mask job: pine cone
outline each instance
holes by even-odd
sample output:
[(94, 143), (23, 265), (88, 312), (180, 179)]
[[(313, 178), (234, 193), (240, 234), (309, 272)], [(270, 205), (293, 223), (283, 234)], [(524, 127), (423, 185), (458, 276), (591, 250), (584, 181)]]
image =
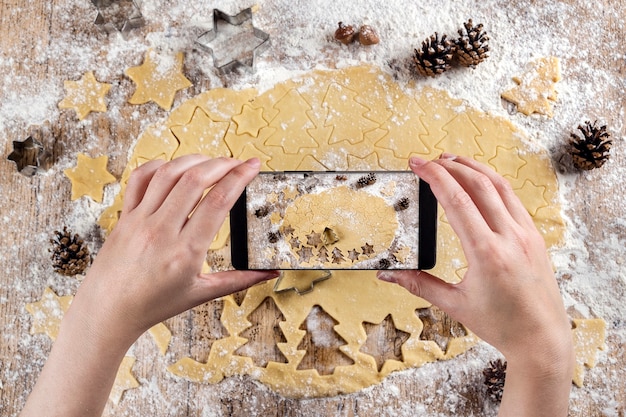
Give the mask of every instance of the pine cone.
[(422, 42), (421, 50), (415, 49), (414, 59), (418, 73), (423, 76), (435, 76), (444, 72), (450, 68), (454, 52), (456, 48), (453, 42), (449, 40), (445, 34), (440, 38), (437, 32)]
[(491, 400), (498, 403), (502, 400), (503, 391), (506, 375), (506, 371), (507, 363), (499, 359), (498, 360), (490, 362), (488, 367), (483, 370), (484, 382), (487, 388), (487, 392)]
[(356, 187), (357, 189), (365, 187), (373, 184), (377, 181), (376, 174), (374, 173), (370, 173), (366, 175), (361, 177), (357, 180)]
[(578, 128), (581, 132), (583, 137), (581, 138), (572, 132), (571, 137), (571, 154), (573, 159), (573, 163), (576, 168), (583, 170), (589, 170), (600, 167), (608, 160), (611, 147), (612, 141), (608, 139), (610, 135), (606, 130), (606, 126), (596, 127), (597, 121), (592, 124), (587, 120), (585, 126), (579, 125)]
[(76, 233), (72, 236), (71, 232), (64, 226), (63, 232), (55, 231), (55, 238), (50, 240), (50, 243), (54, 245), (51, 250), (52, 254), (51, 258), (54, 270), (62, 275), (71, 276), (79, 274), (83, 274), (91, 262), (91, 256), (88, 248)]
[(483, 23), (473, 27), (472, 19), (469, 19), (468, 22), (464, 23), (465, 30), (465, 34), (462, 28), (458, 32), (460, 36), (455, 42), (456, 48), (455, 53), (460, 65), (473, 68), (487, 58), (488, 58), (489, 45), (488, 44), (489, 38), (483, 28)]

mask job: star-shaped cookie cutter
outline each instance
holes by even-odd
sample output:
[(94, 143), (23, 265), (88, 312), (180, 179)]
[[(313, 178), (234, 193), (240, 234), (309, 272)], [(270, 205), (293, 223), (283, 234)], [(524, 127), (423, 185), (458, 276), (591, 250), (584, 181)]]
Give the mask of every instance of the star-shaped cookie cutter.
[(243, 67), (254, 72), (256, 57), (266, 50), (270, 45), (269, 38), (269, 34), (257, 28), (252, 25), (253, 35), (262, 42), (253, 48), (251, 57), (243, 60), (235, 59), (222, 65), (218, 65), (216, 57), (213, 50), (209, 45), (217, 36), (218, 28), (218, 21), (222, 20), (234, 26), (239, 26), (248, 21), (252, 21), (252, 8), (248, 8), (243, 10), (235, 16), (231, 16), (217, 9), (213, 9), (213, 25), (212, 29), (204, 33), (197, 38), (196, 43), (203, 49), (208, 51), (213, 58), (215, 67), (223, 73), (229, 72), (239, 67)]
[(273, 292), (279, 294), (288, 292), (293, 291), (297, 294), (301, 296), (309, 293), (313, 291), (315, 286), (321, 282), (329, 279), (332, 275), (332, 270), (319, 270), (321, 275), (312, 280), (309, 287), (302, 290), (296, 286), (292, 286), (284, 288), (279, 288), (284, 278), (284, 271), (280, 271), (280, 274), (273, 288)]
[[(108, 33), (119, 31), (125, 40), (131, 30), (143, 26), (145, 22), (140, 10), (141, 0), (91, 0), (93, 5), (99, 10), (94, 23)], [(111, 17), (122, 17), (116, 21), (112, 21)]]
[(13, 161), (17, 166), (17, 170), (22, 174), (26, 176), (33, 176), (39, 171), (47, 170), (51, 164), (51, 154), (46, 152), (42, 144), (37, 141), (30, 135), (25, 141), (13, 141), (13, 152), (9, 155), (7, 159)]

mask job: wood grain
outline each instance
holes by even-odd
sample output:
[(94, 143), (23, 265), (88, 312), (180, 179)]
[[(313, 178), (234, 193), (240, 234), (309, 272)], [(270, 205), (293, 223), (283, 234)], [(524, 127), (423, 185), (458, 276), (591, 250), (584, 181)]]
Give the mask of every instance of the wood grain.
[[(221, 302), (215, 301), (166, 321), (174, 336), (167, 357), (159, 357), (151, 339), (144, 335), (134, 347), (133, 354), (140, 359), (132, 370), (148, 389), (128, 391), (119, 406), (107, 408), (105, 415), (196, 416), (311, 416), (450, 415), (478, 415), (495, 410), (486, 398), (480, 372), (470, 372), (467, 363), (487, 363), (474, 351), (446, 363), (429, 365), (422, 376), (392, 375), (385, 384), (352, 395), (311, 400), (284, 399), (248, 378), (231, 378), (217, 385), (195, 384), (171, 377), (165, 369), (176, 358), (187, 356), (205, 362), (212, 343), (226, 333), (220, 322)], [(58, 281), (50, 269), (46, 242), (55, 229), (61, 229), (73, 212), (69, 184), (57, 170), (54, 175), (37, 175), (29, 179), (16, 173), (15, 166), (4, 158), (0, 166), (0, 319), (2, 331), (0, 340), (0, 416), (15, 416), (24, 404), (51, 347), (51, 342), (43, 335), (29, 336), (30, 319), (24, 308), (25, 303), (37, 300), (47, 285), (61, 295), (73, 294), (79, 284), (78, 280)], [(28, 79), (47, 82), (59, 89), (63, 80), (77, 78), (75, 69), (57, 65), (54, 56), (37, 57), (37, 52), (51, 45), (63, 34), (106, 41), (106, 37), (87, 20), (83, 25), (68, 27), (64, 18), (69, 7), (78, 14), (95, 13), (89, 2), (54, 0), (0, 0), (0, 57), (6, 60), (10, 50), (12, 73), (28, 73)], [(102, 114), (90, 114), (90, 124), (76, 124), (72, 112), (64, 112), (41, 125), (29, 126), (20, 121), (0, 120), (3, 156), (12, 152), (12, 141), (22, 141), (30, 134), (51, 151), (54, 164), (66, 164), (76, 152), (87, 152), (90, 156), (111, 155), (109, 170), (119, 178), (124, 168), (128, 151), (143, 127), (142, 120), (162, 118), (165, 113), (151, 104), (138, 108), (124, 104), (127, 97), (114, 96), (120, 110), (115, 118)], [(601, 270), (606, 261), (597, 244), (613, 233), (617, 244), (626, 242), (623, 208), (616, 203), (626, 194), (625, 181), (605, 186), (600, 171), (577, 177), (570, 198), (576, 202), (567, 208), (566, 215), (581, 220), (588, 228), (587, 261)], [(604, 42), (590, 46), (573, 25), (570, 42), (593, 67), (608, 68), (613, 73), (626, 78), (626, 59), (605, 59), (624, 52), (626, 5), (623, 1), (600, 0), (589, 10), (587, 3), (565, 0), (580, 19), (596, 19)], [(571, 416), (602, 416), (603, 397), (608, 390), (618, 403), (615, 407), (618, 416), (624, 416), (626, 400), (625, 378), (626, 354), (620, 336), (610, 332), (607, 342), (608, 358), (598, 366), (602, 369), (588, 374), (585, 388), (574, 391), (571, 401)], [(605, 90), (595, 103), (579, 103), (581, 117), (596, 117), (622, 129), (614, 132), (616, 148), (623, 148), (626, 96), (623, 86)], [(248, 318), (253, 325), (245, 334), (252, 346), (271, 346), (280, 341), (280, 312), (273, 303), (266, 303)], [(386, 321), (379, 325), (366, 325), (371, 336), (363, 349), (389, 357), (398, 357), (403, 335)], [(325, 350), (306, 337), (300, 348), (309, 352), (301, 366), (327, 372), (346, 359), (335, 349)], [(431, 318), (426, 333), (440, 344), (460, 329), (440, 312), (419, 313)], [(209, 88), (211, 84), (192, 68), (185, 68), (186, 73), (196, 86), (178, 95), (179, 102)], [(0, 106), (21, 89), (18, 81), (4, 80), (0, 92)], [(276, 349), (252, 357), (261, 365), (268, 360), (281, 361), (281, 353)], [(93, 248), (98, 248), (102, 241), (101, 232), (95, 226), (84, 236)], [(619, 150), (612, 158), (613, 169), (626, 170), (625, 152)], [(129, 92), (131, 82), (120, 74), (107, 79)], [(623, 300), (626, 296), (624, 282), (608, 282), (614, 287), (615, 297)], [(530, 1), (523, 3), (505, 3), (502, 7), (542, 7), (541, 2)], [(314, 311), (324, 331), (331, 332), (333, 323)], [(610, 329), (624, 331), (626, 320), (607, 323)], [(620, 259), (611, 259), (622, 269), (626, 268), (622, 249)], [(606, 109), (603, 103), (621, 103), (621, 109)], [(447, 400), (453, 394), (456, 399), (453, 413)], [(560, 272), (562, 280), (575, 271)], [(202, 409), (207, 403), (211, 405), (211, 411)], [(621, 217), (622, 223), (607, 220)]]

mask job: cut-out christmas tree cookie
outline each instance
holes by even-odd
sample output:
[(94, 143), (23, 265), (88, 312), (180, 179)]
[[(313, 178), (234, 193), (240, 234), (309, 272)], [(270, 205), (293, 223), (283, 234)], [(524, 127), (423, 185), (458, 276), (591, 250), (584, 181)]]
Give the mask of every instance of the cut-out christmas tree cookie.
[(525, 115), (529, 115), (535, 113), (552, 117), (553, 113), (552, 104), (557, 101), (556, 83), (561, 80), (560, 64), (558, 58), (554, 57), (549, 57), (536, 60), (531, 63), (527, 71), (522, 76), (513, 78), (513, 81), (518, 85), (513, 88), (502, 93), (502, 98), (517, 105), (517, 110)]
[(58, 335), (62, 318), (69, 308), (69, 307), (74, 296), (59, 296), (49, 287), (45, 289), (40, 301), (26, 304), (25, 308), (29, 312), (33, 319), (30, 332), (34, 334), (42, 333), (47, 335), (54, 341)]
[(90, 71), (84, 74), (79, 81), (65, 81), (64, 85), (66, 92), (66, 96), (57, 106), (62, 109), (74, 109), (79, 120), (83, 120), (90, 112), (107, 112), (107, 107), (104, 98), (111, 88), (111, 84), (101, 83), (96, 80), (94, 73)]
[(578, 387), (582, 386), (584, 381), (585, 367), (591, 368), (596, 365), (597, 350), (604, 350), (606, 326), (604, 319), (574, 319), (572, 333), (573, 337), (576, 362), (574, 373), (573, 381)]
[[(404, 89), (379, 70), (371, 67), (355, 67), (334, 71), (317, 71), (277, 85), (259, 95), (254, 89), (238, 91), (224, 89), (210, 90), (189, 100), (173, 111), (166, 121), (150, 128), (139, 137), (122, 178), (127, 178), (131, 170), (145, 160), (181, 155), (194, 146), (174, 148), (179, 141), (194, 141), (194, 136), (183, 133), (217, 126), (229, 155), (247, 157), (258, 151), (264, 165), (273, 170), (319, 169), (324, 170), (344, 170), (355, 168), (369, 170), (389, 169), (406, 170), (410, 154), (434, 159), (443, 151), (475, 157), (505, 175), (526, 206), (550, 248), (562, 242), (564, 227), (560, 213), (557, 180), (547, 152), (528, 142), (527, 138), (507, 120), (481, 112), (439, 90), (410, 86)], [(206, 362), (186, 357), (185, 352), (169, 352), (180, 359), (168, 369), (173, 373), (194, 381), (214, 383), (232, 375), (250, 374), (283, 395), (295, 397), (325, 396), (356, 391), (379, 382), (391, 372), (457, 356), (477, 342), (470, 333), (451, 338), (443, 349), (434, 341), (420, 338), (424, 325), (415, 311), (431, 306), (427, 302), (412, 295), (399, 287), (378, 281), (373, 271), (334, 271), (331, 278), (313, 287), (313, 291), (302, 296), (293, 291), (275, 293), (273, 281), (248, 289), (243, 301), (238, 304), (232, 296), (224, 297), (221, 321), (225, 329), (224, 336), (212, 344)], [(306, 353), (301, 345), (307, 334), (303, 325), (316, 305), (337, 323), (332, 329), (342, 341), (337, 357), (347, 357), (347, 363), (327, 364), (334, 372), (324, 375), (302, 364)], [(286, 362), (268, 361), (264, 367), (249, 356), (241, 356), (251, 347), (250, 316), (270, 297), (284, 318), (278, 325), (285, 338), (276, 344)], [(362, 323), (380, 323), (388, 317), (397, 330), (409, 335), (401, 347), (401, 360), (389, 358), (379, 366), (375, 358), (362, 350), (368, 338)], [(438, 264), (432, 272), (450, 283), (459, 281), (468, 267), (459, 242), (442, 213), (438, 231)], [(122, 206), (125, 183), (122, 179), (120, 194), (102, 216), (100, 224), (110, 231)], [(215, 259), (218, 254), (229, 260), (228, 245), (215, 244), (207, 259)], [(198, 126), (194, 117), (200, 110), (206, 115), (204, 126)], [(217, 145), (210, 151), (221, 157), (226, 149)], [(293, 243), (301, 246), (308, 236), (298, 236)], [(275, 193), (275, 203), (287, 198), (284, 193)], [(340, 251), (344, 259), (349, 259), (351, 247)], [(296, 284), (298, 273), (294, 271), (288, 284)], [(302, 275), (302, 289), (312, 281)]]
[(115, 182), (116, 178), (111, 174), (107, 170), (108, 157), (106, 155), (95, 158), (91, 158), (81, 153), (77, 157), (77, 165), (73, 168), (68, 168), (63, 171), (66, 176), (70, 179), (72, 186), (72, 191), (71, 200), (75, 200), (84, 196), (88, 196), (98, 203), (102, 202), (104, 190), (103, 189), (105, 185)]
[(183, 63), (183, 52), (178, 53), (174, 56), (162, 54), (158, 54), (155, 50), (150, 49), (146, 52), (143, 64), (126, 70), (126, 75), (134, 81), (136, 85), (136, 90), (128, 102), (132, 104), (143, 104), (152, 101), (165, 110), (170, 110), (177, 92), (192, 85), (192, 84), (184, 75), (182, 71)]
[(132, 373), (132, 368), (136, 360), (135, 357), (125, 356), (122, 361), (119, 368), (108, 399), (114, 403), (112, 404), (118, 405), (122, 398), (124, 392), (130, 389), (136, 388), (140, 385)]

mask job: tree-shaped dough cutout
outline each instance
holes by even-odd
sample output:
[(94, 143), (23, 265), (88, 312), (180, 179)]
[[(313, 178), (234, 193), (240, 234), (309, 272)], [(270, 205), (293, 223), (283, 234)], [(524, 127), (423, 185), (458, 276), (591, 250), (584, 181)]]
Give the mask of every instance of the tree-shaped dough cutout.
[(339, 323), (335, 320), (319, 306), (314, 306), (311, 310), (307, 318), (300, 328), (301, 330), (305, 330), (306, 333), (297, 350), (303, 350), (307, 352), (298, 366), (297, 370), (316, 369), (320, 375), (328, 375), (332, 374), (337, 366), (348, 366), (354, 364), (354, 361), (345, 355), (339, 348), (347, 343), (335, 332), (334, 327)]
[(287, 363), (287, 360), (278, 347), (278, 343), (286, 343), (287, 341), (280, 327), (280, 323), (285, 321), (285, 318), (271, 297), (267, 297), (262, 304), (248, 316), (251, 326), (239, 334), (241, 337), (245, 338), (249, 341), (234, 352), (237, 355), (250, 357), (255, 365), (262, 367), (266, 367), (268, 362)]
[(391, 313), (379, 324), (364, 322), (363, 326), (367, 334), (367, 339), (365, 343), (361, 348), (360, 351), (371, 356), (376, 360), (379, 373), (387, 360), (392, 360), (403, 361), (402, 346), (409, 338), (410, 334), (396, 328)]

